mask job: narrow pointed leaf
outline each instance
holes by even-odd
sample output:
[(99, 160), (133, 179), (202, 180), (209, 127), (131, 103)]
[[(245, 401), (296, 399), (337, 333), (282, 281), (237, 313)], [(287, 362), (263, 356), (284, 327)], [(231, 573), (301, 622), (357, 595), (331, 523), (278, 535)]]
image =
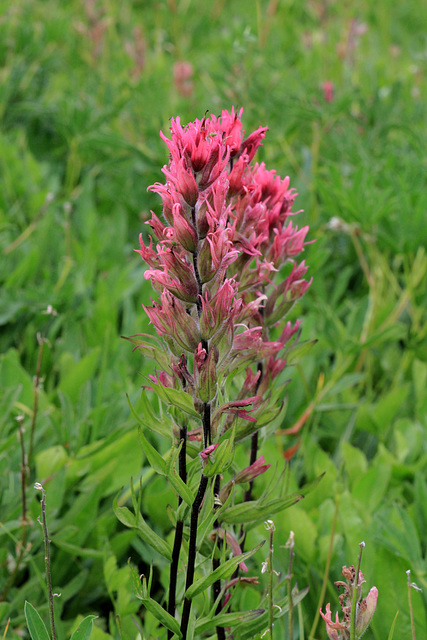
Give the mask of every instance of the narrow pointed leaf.
[(295, 504), (305, 497), (301, 494), (297, 493), (283, 498), (279, 498), (266, 503), (258, 501), (251, 501), (233, 506), (222, 514), (222, 521), (229, 524), (241, 524), (253, 522), (260, 520), (264, 520), (268, 517), (285, 509)]
[(195, 581), (187, 590), (185, 594), (187, 598), (191, 599), (200, 593), (204, 591), (216, 581), (227, 578), (232, 574), (239, 564), (254, 555), (263, 545), (265, 541), (263, 541), (253, 549), (249, 551), (232, 558), (221, 565), (211, 573)]
[(216, 627), (232, 627), (238, 624), (242, 623), (243, 625), (247, 622), (264, 614), (265, 610), (261, 608), (252, 610), (229, 613), (222, 613), (211, 618), (203, 618), (196, 622), (195, 630), (200, 634)]
[(152, 530), (143, 518), (141, 514), (138, 514), (138, 520), (136, 517), (130, 510), (125, 507), (118, 507), (117, 496), (113, 503), (113, 510), (116, 516), (124, 525), (137, 530), (139, 535), (144, 542), (159, 553), (168, 560), (171, 561), (172, 557), (172, 552), (170, 547), (167, 542)]
[(139, 596), (137, 596), (141, 601), (147, 610), (165, 627), (174, 633), (181, 639), (182, 635), (178, 621), (163, 608), (163, 607), (150, 597), (146, 598), (142, 598)]
[(142, 429), (138, 427), (138, 432), (140, 441), (144, 452), (151, 465), (156, 472), (161, 475), (166, 475), (167, 471), (167, 464), (161, 455), (157, 451), (149, 442), (143, 433)]
[(175, 490), (178, 494), (188, 506), (192, 506), (195, 498), (194, 494), (185, 482), (181, 478), (178, 473), (176, 469), (176, 462), (182, 445), (177, 448), (173, 456), (171, 457), (167, 473), (167, 477), (170, 483)]

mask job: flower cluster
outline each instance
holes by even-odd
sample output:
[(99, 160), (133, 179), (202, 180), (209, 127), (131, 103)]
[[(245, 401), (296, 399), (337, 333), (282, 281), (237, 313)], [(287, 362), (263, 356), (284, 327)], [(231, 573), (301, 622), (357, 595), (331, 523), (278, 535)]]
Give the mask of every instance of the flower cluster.
[(338, 588), (343, 588), (343, 593), (339, 596), (343, 617), (341, 623), (339, 620), (339, 615), (337, 611), (335, 621), (332, 620), (330, 604), (326, 604), (326, 615), (320, 609), (320, 613), (326, 624), (327, 635), (330, 640), (349, 640), (351, 636), (351, 623), (353, 592), (355, 587), (357, 590), (355, 621), (355, 629), (356, 639), (360, 638), (369, 626), (375, 611), (378, 595), (378, 591), (376, 587), (372, 587), (368, 594), (365, 598), (361, 599), (362, 584), (366, 582), (360, 570), (356, 585), (356, 571), (354, 566), (348, 567), (344, 566), (342, 572), (346, 581), (336, 581), (335, 584)]
[[(229, 373), (237, 367), (248, 366), (245, 382), (237, 400), (243, 402), (254, 397), (261, 399), (271, 381), (285, 366), (286, 346), (298, 330), (298, 323), (285, 325), (279, 338), (272, 341), (268, 338), (269, 328), (278, 325), (297, 299), (303, 295), (310, 284), (304, 277), (307, 270), (305, 263), (295, 261), (305, 246), (308, 227), (298, 228), (292, 221), (292, 207), (297, 193), (289, 187), (289, 178), (282, 179), (262, 163), (251, 163), (268, 130), (262, 126), (246, 137), (242, 127), (241, 114), (233, 108), (217, 117), (212, 115), (182, 126), (179, 118), (171, 120), (171, 138), (161, 135), (169, 150), (169, 163), (162, 169), (167, 181), (148, 188), (161, 196), (163, 221), (153, 212), (149, 223), (154, 235), (146, 243), (142, 233), (138, 251), (149, 267), (144, 274), (161, 297), (145, 310), (158, 335), (163, 339), (169, 364), (162, 377), (155, 378), (191, 395), (196, 409), (202, 415), (208, 403), (225, 415), (228, 409), (217, 406), (219, 394)], [(281, 283), (273, 284), (274, 277), (285, 263), (290, 263), (288, 275)], [(250, 363), (264, 363), (262, 382), (250, 368)], [(238, 409), (235, 402), (235, 414), (250, 421), (251, 414)], [(148, 355), (153, 356), (153, 348), (141, 343), (139, 347)], [(205, 447), (212, 441), (209, 434)], [(228, 403), (229, 415), (233, 403)]]

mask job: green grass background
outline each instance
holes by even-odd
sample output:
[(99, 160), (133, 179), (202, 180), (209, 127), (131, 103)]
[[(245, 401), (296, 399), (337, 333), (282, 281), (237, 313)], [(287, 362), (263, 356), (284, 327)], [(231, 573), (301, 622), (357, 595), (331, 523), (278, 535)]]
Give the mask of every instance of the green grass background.
[[(25, 636), (24, 602), (29, 599), (47, 620), (39, 497), (31, 485), (36, 479), (46, 487), (53, 562), (59, 640), (67, 637), (83, 614), (99, 615), (92, 639), (137, 638), (138, 607), (126, 562), (129, 556), (145, 572), (153, 552), (114, 518), (111, 500), (124, 486), (123, 503), (129, 495), (130, 478), (144, 477), (143, 515), (160, 535), (171, 535), (165, 506), (175, 498), (159, 478), (150, 482), (125, 394), (137, 403), (144, 374), (153, 369), (119, 337), (150, 330), (141, 306), (152, 294), (134, 249), (150, 209), (160, 210), (159, 198), (145, 190), (161, 176), (167, 153), (158, 131), (167, 132), (171, 115), (185, 122), (232, 106), (244, 106), (243, 128), (270, 127), (259, 157), (297, 188), (298, 225), (309, 224), (312, 243), (304, 252), (314, 283), (291, 316), (303, 318), (303, 339), (317, 338), (317, 346), (289, 371), (288, 410), (281, 428), (289, 428), (313, 402), (315, 408), (301, 431), (301, 445), (291, 464), (290, 489), (327, 471), (318, 488), (298, 505), (276, 517), (275, 567), (285, 574), (288, 554), (283, 548), (291, 529), (295, 532), (294, 581), (311, 588), (300, 609), (307, 639), (315, 619), (334, 521), (336, 526), (325, 601), (339, 608), (333, 581), (340, 579), (341, 565), (355, 563), (360, 540), (366, 543), (362, 567), (368, 584), (379, 588), (378, 612), (366, 637), (385, 640), (398, 610), (394, 639), (410, 638), (406, 569), (423, 592), (412, 592), (418, 640), (426, 629), (427, 565), (426, 397), (427, 173), (427, 5), (416, 0), (334, 1), (169, 0), (163, 1), (3, 0), (0, 4), (0, 351), (0, 593), (5, 589), (16, 562), (22, 533), (20, 472), (21, 458), (15, 416), (23, 415), (27, 452), (33, 412), (33, 383), (39, 350), (37, 332), (47, 337), (41, 368), (42, 380), (35, 434), (35, 454), (27, 496), (30, 521), (24, 558), (0, 606), (0, 628), (10, 640)], [(269, 436), (261, 450), (277, 475), (283, 466), (282, 451), (296, 442), (295, 438)], [(174, 64), (185, 61), (194, 67), (187, 96), (174, 78)], [(140, 611), (144, 638), (158, 637), (153, 617)], [(167, 582), (167, 566), (155, 557), (158, 594)], [(333, 102), (324, 100), (323, 82), (334, 83)], [(242, 606), (257, 606), (254, 591), (242, 594)], [(250, 564), (251, 575), (260, 574), (261, 551)], [(250, 533), (254, 543), (266, 536), (262, 526)], [(324, 624), (317, 624), (312, 638), (326, 638)], [(277, 637), (285, 637), (285, 621), (277, 623)], [(58, 315), (44, 314), (50, 304)]]

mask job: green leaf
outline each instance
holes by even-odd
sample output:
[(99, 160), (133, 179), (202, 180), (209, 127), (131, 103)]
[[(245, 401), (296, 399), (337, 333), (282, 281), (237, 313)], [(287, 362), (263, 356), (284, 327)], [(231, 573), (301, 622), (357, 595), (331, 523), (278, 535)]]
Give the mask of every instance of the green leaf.
[(154, 413), (153, 408), (146, 394), (146, 390), (143, 389), (139, 400), (141, 416), (130, 403), (129, 395), (126, 395), (129, 406), (134, 417), (139, 424), (145, 429), (156, 432), (164, 437), (170, 438), (172, 431), (172, 421), (164, 414), (160, 420)]
[(73, 633), (70, 640), (89, 640), (92, 631), (93, 621), (99, 616), (89, 615), (83, 619), (80, 623), (77, 628)]
[(50, 640), (50, 637), (43, 621), (36, 609), (27, 601), (25, 603), (24, 610), (28, 628), (32, 640)]
[(185, 596), (189, 599), (191, 599), (200, 593), (204, 591), (211, 585), (218, 580), (230, 577), (239, 564), (240, 563), (251, 557), (264, 545), (265, 541), (264, 540), (253, 549), (249, 551), (234, 557), (225, 562), (212, 572), (196, 581), (187, 589)]
[(152, 571), (150, 571), (150, 578), (149, 585), (147, 585), (147, 581), (145, 576), (139, 576), (135, 568), (129, 563), (136, 593), (136, 597), (142, 602), (145, 607), (161, 624), (181, 638), (182, 634), (180, 630), (180, 626), (177, 620), (167, 612), (155, 601), (149, 595), (151, 583)]
[(167, 473), (167, 464), (161, 455), (157, 451), (149, 442), (145, 436), (141, 428), (139, 426), (138, 430), (139, 438), (142, 445), (143, 450), (153, 469), (159, 474), (165, 476)]
[(291, 347), (285, 351), (286, 367), (294, 364), (307, 353), (311, 350), (314, 345), (318, 342), (317, 338), (316, 340), (300, 342), (291, 346)]
[(268, 517), (285, 509), (295, 504), (304, 498), (303, 493), (296, 492), (286, 497), (275, 499), (269, 502), (251, 501), (233, 506), (226, 510), (222, 515), (222, 521), (229, 524), (242, 524), (254, 522), (260, 520), (264, 520)]
[(182, 444), (176, 448), (176, 450), (170, 460), (167, 473), (167, 477), (170, 483), (175, 490), (178, 494), (188, 506), (192, 506), (195, 498), (194, 494), (189, 487), (181, 478), (176, 470), (176, 463)]
[(394, 617), (392, 625), (390, 629), (390, 632), (388, 636), (388, 640), (392, 640), (394, 634), (394, 630), (399, 612), (400, 611), (396, 611), (395, 617)]
[(242, 611), (230, 613), (223, 613), (210, 618), (209, 617), (200, 619), (196, 622), (195, 630), (200, 634), (216, 627), (231, 627), (241, 623), (243, 624), (258, 617), (264, 613), (266, 609), (255, 609), (247, 611)]
[(117, 518), (126, 526), (136, 529), (144, 542), (159, 553), (169, 561), (172, 561), (172, 552), (170, 547), (166, 541), (155, 533), (144, 520), (141, 514), (134, 515), (125, 507), (118, 507), (118, 496), (115, 497), (113, 504), (113, 510)]
[(61, 381), (58, 388), (69, 396), (73, 401), (77, 401), (79, 390), (87, 381), (93, 379), (98, 363), (99, 357), (102, 349), (98, 346), (76, 363), (72, 357), (66, 357), (71, 354), (64, 353), (61, 362)]
[(190, 395), (186, 391), (173, 389), (169, 387), (164, 386), (160, 384), (153, 384), (151, 388), (154, 393), (158, 396), (160, 400), (169, 405), (172, 405), (183, 411), (192, 417), (201, 420), (201, 415), (195, 410), (193, 401)]
[(163, 608), (163, 607), (150, 597), (146, 598), (143, 598), (137, 595), (145, 607), (161, 624), (174, 633), (181, 639), (182, 635), (178, 621)]

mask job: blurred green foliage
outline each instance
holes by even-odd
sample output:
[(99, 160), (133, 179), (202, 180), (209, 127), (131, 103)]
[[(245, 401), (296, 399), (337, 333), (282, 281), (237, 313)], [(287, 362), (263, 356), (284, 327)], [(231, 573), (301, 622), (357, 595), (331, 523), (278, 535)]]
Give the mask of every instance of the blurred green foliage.
[[(270, 129), (259, 157), (297, 188), (298, 224), (310, 224), (313, 243), (305, 251), (314, 284), (292, 315), (304, 318), (303, 339), (317, 338), (319, 344), (291, 369), (287, 414), (281, 428), (289, 428), (306, 412), (298, 449), (286, 478), (289, 492), (326, 471), (323, 481), (304, 501), (276, 517), (275, 568), (285, 574), (289, 554), (283, 547), (292, 529), (295, 533), (294, 579), (311, 590), (300, 606), (306, 637), (325, 638), (323, 623), (315, 625), (318, 607), (329, 601), (339, 609), (333, 581), (339, 579), (342, 565), (355, 563), (359, 541), (367, 542), (362, 566), (368, 584), (379, 588), (378, 611), (368, 634), (377, 640), (386, 638), (398, 609), (394, 638), (411, 636), (405, 570), (424, 592), (412, 594), (418, 639), (426, 628), (427, 560), (427, 404), (425, 391), (427, 379), (427, 165), (426, 6), (414, 0), (362, 2), (312, 1), (137, 0), (121, 3), (110, 0), (19, 0), (11, 4), (3, 0), (0, 24), (0, 351), (0, 506), (0, 627), (14, 640), (25, 634), (24, 602), (29, 599), (47, 621), (40, 505), (32, 482), (41, 481), (46, 490), (48, 524), (52, 540), (53, 576), (59, 640), (69, 636), (83, 614), (97, 614), (92, 639), (157, 637), (157, 621), (136, 599), (127, 557), (144, 573), (153, 558), (153, 551), (115, 518), (112, 499), (121, 489), (120, 505), (130, 499), (130, 477), (142, 482), (144, 518), (159, 536), (171, 535), (166, 506), (176, 498), (161, 478), (153, 479), (139, 447), (137, 429), (124, 394), (138, 407), (142, 377), (153, 369), (119, 337), (151, 330), (141, 307), (152, 295), (133, 250), (151, 209), (160, 210), (158, 198), (145, 189), (160, 180), (167, 153), (158, 131), (167, 132), (169, 117), (180, 115), (182, 123), (231, 106), (243, 106), (246, 132), (264, 124)], [(40, 370), (42, 381), (35, 427), (33, 463), (27, 493), (28, 520), (22, 554), (21, 454), (15, 418), (22, 414), (25, 446), (28, 454), (34, 406), (33, 382), (42, 338), (46, 339)], [(260, 450), (272, 467), (256, 484), (258, 496), (284, 466), (283, 452), (295, 443), (295, 437), (269, 435)], [(151, 597), (167, 583), (168, 563), (158, 556)], [(237, 610), (256, 606), (251, 587), (235, 594)], [(331, 543), (332, 555), (324, 602), (318, 602)], [(267, 536), (261, 525), (251, 530), (248, 541), (253, 546)], [(260, 575), (261, 551), (249, 563), (251, 575)], [(287, 626), (283, 618), (277, 622), (278, 638)], [(326, 81), (334, 84), (332, 96), (327, 95)], [(151, 440), (161, 450), (163, 440)]]

